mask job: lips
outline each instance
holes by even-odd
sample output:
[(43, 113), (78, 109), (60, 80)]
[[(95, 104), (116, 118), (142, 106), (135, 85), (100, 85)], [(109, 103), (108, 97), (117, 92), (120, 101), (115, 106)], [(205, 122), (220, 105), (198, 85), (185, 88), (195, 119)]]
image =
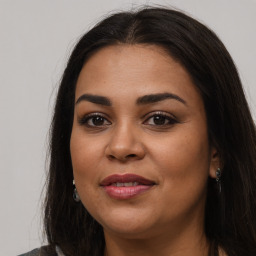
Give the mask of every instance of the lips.
[(120, 175), (116, 174), (106, 177), (100, 184), (100, 186), (102, 186), (107, 194), (111, 197), (115, 199), (128, 199), (136, 196), (147, 191), (157, 184), (154, 181), (150, 180), (138, 175), (132, 174), (128, 174)]
[(109, 176), (103, 180), (100, 184), (102, 186), (108, 186), (114, 183), (134, 183), (136, 182), (140, 184), (141, 185), (153, 185), (156, 183), (143, 177), (138, 175), (132, 174), (128, 174), (120, 175), (116, 174), (114, 175)]

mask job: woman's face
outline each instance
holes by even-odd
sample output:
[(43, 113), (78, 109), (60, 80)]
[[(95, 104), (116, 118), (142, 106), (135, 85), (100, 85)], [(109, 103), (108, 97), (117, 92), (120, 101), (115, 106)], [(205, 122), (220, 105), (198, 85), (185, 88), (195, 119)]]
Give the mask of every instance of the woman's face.
[(74, 119), (70, 145), (75, 183), (82, 202), (89, 212), (103, 227), (105, 233), (120, 235), (126, 237), (147, 237), (165, 232), (175, 232), (194, 226), (203, 227), (204, 210), (206, 195), (206, 186), (209, 175), (213, 177), (219, 165), (216, 150), (209, 145), (205, 112), (203, 102), (200, 95), (185, 69), (160, 48), (156, 46), (136, 45), (114, 45), (102, 49), (95, 53), (85, 64), (79, 76), (75, 94), (75, 100)]

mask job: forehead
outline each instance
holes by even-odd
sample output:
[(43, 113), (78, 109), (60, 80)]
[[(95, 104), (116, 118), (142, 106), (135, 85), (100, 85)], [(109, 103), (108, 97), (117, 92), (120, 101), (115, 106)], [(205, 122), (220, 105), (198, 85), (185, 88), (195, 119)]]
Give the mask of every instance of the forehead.
[(106, 96), (117, 95), (127, 97), (132, 96), (137, 97), (151, 93), (158, 93), (169, 92), (181, 95), (186, 98), (197, 97), (201, 98), (187, 71), (164, 50), (158, 46), (152, 45), (131, 45), (121, 44), (106, 47), (94, 53), (84, 65), (78, 78), (76, 92), (76, 98), (83, 93), (88, 93)]

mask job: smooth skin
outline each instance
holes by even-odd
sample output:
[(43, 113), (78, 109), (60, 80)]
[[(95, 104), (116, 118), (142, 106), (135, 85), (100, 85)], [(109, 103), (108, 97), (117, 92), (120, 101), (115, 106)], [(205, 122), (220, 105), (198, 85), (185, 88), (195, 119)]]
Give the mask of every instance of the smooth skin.
[[(152, 45), (133, 45), (120, 44), (106, 47), (93, 54), (85, 64), (81, 71), (76, 85), (74, 119), (70, 143), (70, 147), (75, 183), (82, 202), (91, 215), (103, 226), (106, 243), (105, 255), (110, 256), (151, 255), (174, 256), (202, 256), (208, 254), (208, 243), (204, 233), (204, 212), (208, 177), (215, 178), (215, 173), (220, 164), (217, 151), (209, 142), (204, 104), (200, 95), (186, 70), (160, 47)], [(109, 175), (133, 173), (154, 181), (156, 185), (147, 191), (130, 199), (120, 200), (111, 198), (100, 185), (101, 181)], [(155, 100), (144, 95), (156, 95)], [(168, 92), (169, 97), (160, 97)]]

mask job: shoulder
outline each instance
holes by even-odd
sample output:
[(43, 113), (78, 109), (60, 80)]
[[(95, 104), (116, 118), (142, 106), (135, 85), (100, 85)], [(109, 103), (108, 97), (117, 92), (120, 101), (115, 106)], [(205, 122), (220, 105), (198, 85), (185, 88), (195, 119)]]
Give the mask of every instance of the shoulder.
[(57, 256), (57, 255), (56, 251), (51, 249), (49, 246), (45, 246), (38, 248), (26, 253), (19, 255), (17, 256)]

